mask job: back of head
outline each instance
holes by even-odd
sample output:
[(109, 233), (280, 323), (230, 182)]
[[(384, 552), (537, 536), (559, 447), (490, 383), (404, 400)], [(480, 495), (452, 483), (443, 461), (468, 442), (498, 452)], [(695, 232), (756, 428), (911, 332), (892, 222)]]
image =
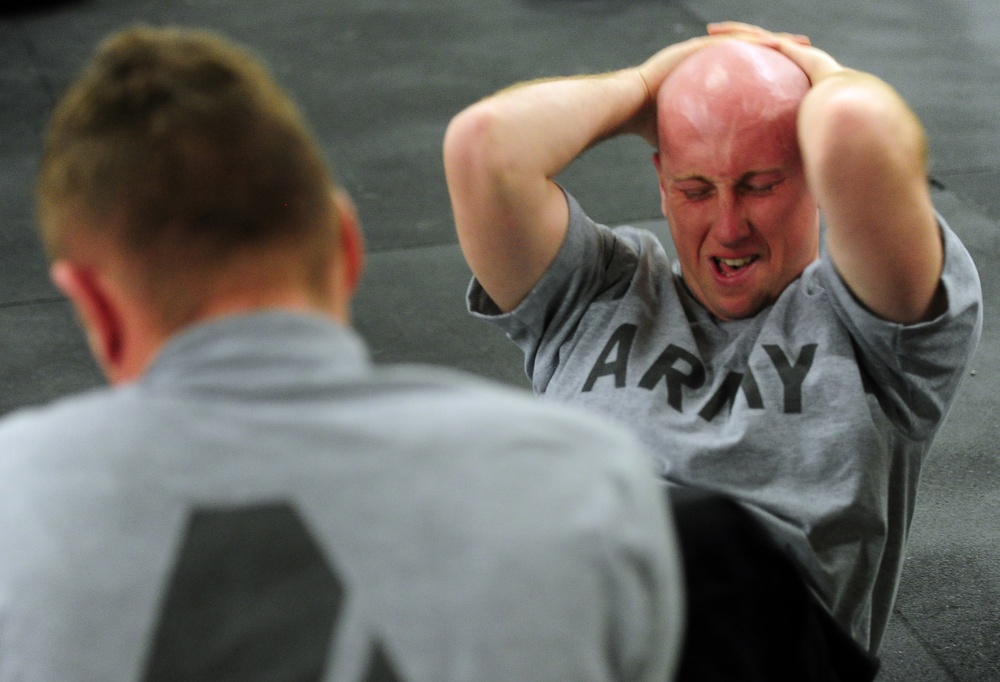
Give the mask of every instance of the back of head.
[(795, 123), (798, 107), (810, 86), (805, 73), (791, 60), (774, 49), (738, 40), (724, 40), (704, 48), (682, 61), (661, 86), (657, 99), (661, 150), (667, 150), (672, 131), (690, 128), (736, 131), (765, 124), (776, 126), (775, 133), (790, 138), (787, 143), (795, 146)]
[(330, 176), (320, 151), (296, 108), (257, 60), (219, 36), (201, 31), (136, 27), (107, 39), (59, 102), (48, 129), (38, 185), (39, 220), (47, 249), (53, 258), (97, 258), (110, 251), (129, 264), (135, 287), (168, 327), (179, 327), (194, 313), (214, 277), (234, 261), (258, 259), (264, 271), (271, 262), (274, 276), (298, 278), (319, 287), (335, 238)]

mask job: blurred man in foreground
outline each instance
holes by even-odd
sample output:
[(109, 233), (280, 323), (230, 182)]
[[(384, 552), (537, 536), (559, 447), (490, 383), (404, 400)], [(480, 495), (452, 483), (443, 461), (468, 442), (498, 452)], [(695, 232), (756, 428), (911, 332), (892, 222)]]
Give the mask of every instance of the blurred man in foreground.
[(559, 407), (539, 406), (532, 398), (448, 371), (373, 368), (360, 339), (348, 328), (350, 299), (362, 270), (362, 245), (354, 210), (345, 192), (334, 187), (318, 147), (293, 104), (255, 59), (218, 36), (188, 30), (136, 28), (107, 39), (59, 103), (48, 132), (38, 188), (39, 216), (55, 282), (73, 302), (111, 387), (10, 416), (0, 428), (0, 678), (22, 680), (344, 679), (361, 680), (661, 680), (670, 678), (678, 651), (682, 605), (673, 530), (647, 457), (628, 433)]

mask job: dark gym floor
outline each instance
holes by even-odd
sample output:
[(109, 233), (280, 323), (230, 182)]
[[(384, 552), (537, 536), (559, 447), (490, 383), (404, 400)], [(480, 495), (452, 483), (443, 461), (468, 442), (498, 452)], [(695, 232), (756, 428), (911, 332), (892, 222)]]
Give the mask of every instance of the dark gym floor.
[[(746, 2), (645, 0), (82, 0), (0, 15), (0, 413), (101, 383), (69, 308), (47, 280), (47, 268), (34, 233), (31, 192), (43, 125), (58, 93), (103, 35), (135, 22), (214, 28), (254, 49), (300, 102), (335, 166), (339, 179), (359, 205), (369, 249), (368, 270), (355, 304), (355, 324), (368, 339), (376, 362), (417, 361), (450, 365), (525, 387), (520, 354), (502, 335), (465, 315), (463, 295), (469, 274), (456, 244), (441, 166), (441, 140), (449, 118), (467, 104), (514, 81), (549, 75), (595, 72), (634, 65), (666, 44), (701, 33), (707, 21), (734, 19), (805, 34), (844, 63), (879, 75), (898, 89), (924, 121), (930, 140), (936, 206), (967, 244), (980, 269), (986, 300), (984, 333), (972, 373), (938, 439), (923, 478), (895, 613), (882, 649), (881, 681), (1000, 680), (1000, 458), (996, 445), (1000, 424), (1000, 339), (996, 303), (1000, 277), (1000, 95), (1000, 4), (993, 0), (839, 0), (750, 0)], [(618, 139), (591, 151), (561, 178), (599, 220), (612, 224), (641, 222), (662, 231), (656, 183), (643, 142)]]

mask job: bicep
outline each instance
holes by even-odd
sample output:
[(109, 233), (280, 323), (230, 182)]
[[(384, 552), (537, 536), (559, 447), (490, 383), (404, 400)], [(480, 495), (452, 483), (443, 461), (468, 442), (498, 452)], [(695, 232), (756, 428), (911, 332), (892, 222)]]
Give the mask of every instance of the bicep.
[(810, 184), (824, 213), (827, 229), (827, 244), (832, 261), (854, 295), (877, 316), (901, 323), (914, 323), (934, 315), (943, 261), (943, 247), (928, 187), (925, 164), (925, 141), (922, 128), (910, 110), (886, 87), (863, 84), (859, 88), (834, 94), (812, 111), (804, 109), (800, 123), (804, 159)]
[(826, 210), (827, 243), (831, 259), (851, 291), (871, 311), (882, 318), (902, 323), (912, 323), (933, 317), (937, 312), (935, 304), (943, 262), (943, 249), (939, 230), (929, 195), (925, 188), (900, 189), (890, 194), (891, 199), (864, 197), (864, 191), (854, 192), (853, 201), (835, 202)]

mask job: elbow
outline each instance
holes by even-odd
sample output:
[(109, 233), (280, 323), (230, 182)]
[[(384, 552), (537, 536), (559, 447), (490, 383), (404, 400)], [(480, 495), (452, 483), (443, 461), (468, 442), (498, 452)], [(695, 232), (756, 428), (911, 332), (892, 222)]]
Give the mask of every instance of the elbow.
[(472, 107), (461, 112), (454, 117), (447, 126), (443, 140), (443, 158), (446, 173), (450, 175), (451, 171), (456, 170), (466, 164), (470, 156), (480, 143), (482, 126), (482, 118)]
[(801, 144), (804, 158), (814, 177), (821, 182), (838, 178), (870, 181), (895, 176), (912, 176), (922, 181), (926, 179), (927, 139), (921, 122), (901, 98), (886, 84), (871, 76), (865, 76), (820, 94), (824, 96), (804, 107), (800, 115)]
[(468, 108), (454, 117), (447, 127), (443, 142), (443, 156), (446, 179), (450, 191), (464, 193), (473, 187), (475, 182), (482, 181), (483, 176), (497, 171), (505, 165), (500, 156), (503, 150), (503, 145), (498, 143), (497, 118), (490, 108), (482, 102)]
[(510, 124), (487, 101), (474, 105), (457, 115), (449, 124), (443, 140), (443, 157), (446, 182), (459, 235), (480, 230), (486, 215), (507, 217), (535, 193), (538, 175), (513, 140)]

